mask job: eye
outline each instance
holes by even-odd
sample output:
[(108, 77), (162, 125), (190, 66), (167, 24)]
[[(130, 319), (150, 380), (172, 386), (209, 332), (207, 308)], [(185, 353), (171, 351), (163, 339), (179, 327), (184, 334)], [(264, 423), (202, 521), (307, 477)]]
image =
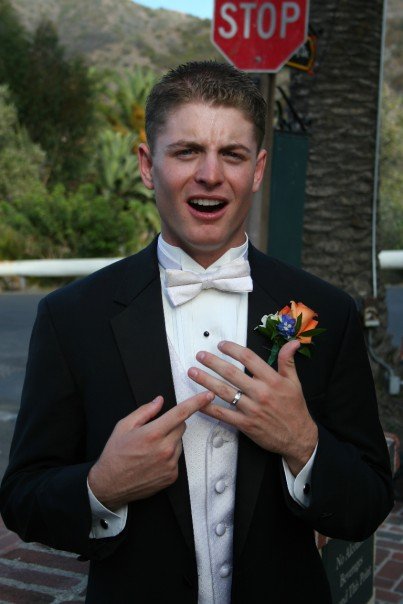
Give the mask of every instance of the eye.
[(190, 157), (196, 153), (196, 150), (192, 148), (184, 148), (178, 150), (175, 155), (178, 157)]
[(244, 155), (242, 153), (230, 150), (225, 150), (227, 151), (223, 151), (223, 155), (231, 160), (237, 161), (241, 161), (244, 159)]

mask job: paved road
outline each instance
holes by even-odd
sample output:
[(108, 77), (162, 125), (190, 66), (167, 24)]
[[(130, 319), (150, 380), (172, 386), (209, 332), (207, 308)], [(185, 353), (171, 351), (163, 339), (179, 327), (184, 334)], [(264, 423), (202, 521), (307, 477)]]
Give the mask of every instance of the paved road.
[[(37, 305), (44, 293), (2, 293), (0, 297), (0, 478), (3, 474), (7, 463), (8, 453), (20, 400), (30, 334), (35, 317)], [(389, 331), (393, 336), (393, 344), (399, 347), (403, 334), (403, 287), (394, 286), (387, 289), (387, 303), (389, 311)]]
[(25, 368), (30, 335), (36, 312), (37, 305), (40, 299), (45, 294), (3, 293), (0, 297), (0, 476), (3, 475), (7, 462), (10, 443), (18, 410)]

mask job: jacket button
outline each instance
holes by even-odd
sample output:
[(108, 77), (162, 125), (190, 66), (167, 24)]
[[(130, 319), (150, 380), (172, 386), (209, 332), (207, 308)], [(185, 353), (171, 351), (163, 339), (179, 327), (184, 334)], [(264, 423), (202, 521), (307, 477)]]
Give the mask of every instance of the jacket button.
[(105, 530), (109, 528), (109, 524), (108, 523), (105, 519), (101, 519), (100, 521), (100, 525), (104, 530), (105, 528)]

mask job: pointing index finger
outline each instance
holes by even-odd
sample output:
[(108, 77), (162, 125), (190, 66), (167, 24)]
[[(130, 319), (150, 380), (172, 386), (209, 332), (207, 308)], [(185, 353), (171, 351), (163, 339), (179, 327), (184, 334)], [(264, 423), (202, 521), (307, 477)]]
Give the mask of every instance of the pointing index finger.
[(210, 403), (215, 398), (215, 394), (209, 391), (205, 391), (198, 394), (179, 403), (160, 417), (154, 422), (162, 424), (167, 434), (178, 427), (178, 426), (184, 422), (192, 415)]

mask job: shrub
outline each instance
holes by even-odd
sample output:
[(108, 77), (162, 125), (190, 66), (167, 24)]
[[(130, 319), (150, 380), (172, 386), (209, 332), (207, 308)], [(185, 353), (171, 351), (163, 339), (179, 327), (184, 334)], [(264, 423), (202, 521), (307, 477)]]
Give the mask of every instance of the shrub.
[(152, 202), (144, 203), (132, 200), (127, 203), (125, 208), (121, 199), (104, 197), (97, 194), (93, 185), (86, 184), (80, 186), (76, 192), (67, 192), (62, 185), (58, 185), (50, 192), (44, 195), (35, 195), (23, 197), (11, 204), (6, 201), (0, 202), (0, 259), (97, 257), (102, 256), (110, 257), (129, 254), (139, 250), (149, 242), (159, 230), (159, 217), (155, 206)]

